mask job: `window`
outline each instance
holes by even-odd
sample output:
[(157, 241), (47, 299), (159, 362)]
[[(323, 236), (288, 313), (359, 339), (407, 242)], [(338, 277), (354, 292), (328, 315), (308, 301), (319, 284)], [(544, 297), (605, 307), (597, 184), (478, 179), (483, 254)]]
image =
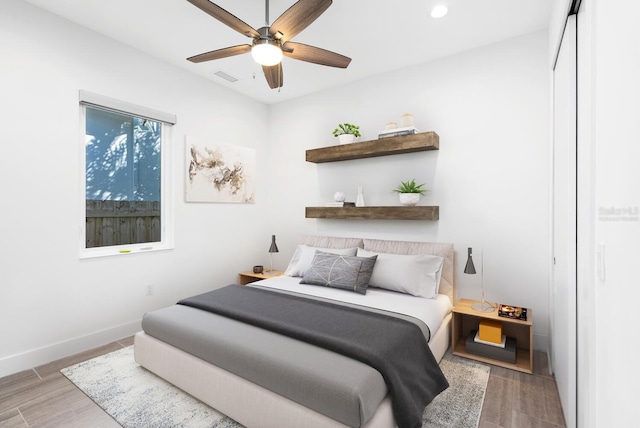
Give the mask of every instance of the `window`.
[(83, 184), (82, 210), (83, 214), (81, 257), (91, 257), (172, 248), (172, 236), (169, 161), (170, 129), (176, 118), (170, 115), (97, 95), (81, 91), (80, 96), (82, 134)]

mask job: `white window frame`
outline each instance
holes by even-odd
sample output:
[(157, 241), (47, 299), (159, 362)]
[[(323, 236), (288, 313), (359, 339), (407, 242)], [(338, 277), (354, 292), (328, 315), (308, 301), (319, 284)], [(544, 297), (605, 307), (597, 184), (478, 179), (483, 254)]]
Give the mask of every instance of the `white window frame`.
[[(112, 256), (123, 256), (140, 253), (169, 250), (174, 248), (174, 234), (173, 211), (174, 207), (172, 183), (173, 174), (172, 167), (172, 127), (176, 122), (177, 116), (82, 90), (79, 94), (80, 128), (80, 198), (79, 255), (81, 259)], [(160, 179), (161, 191), (160, 217), (161, 227), (161, 240), (157, 242), (86, 248), (86, 106), (91, 106), (155, 121), (162, 123), (161, 158), (161, 175)]]

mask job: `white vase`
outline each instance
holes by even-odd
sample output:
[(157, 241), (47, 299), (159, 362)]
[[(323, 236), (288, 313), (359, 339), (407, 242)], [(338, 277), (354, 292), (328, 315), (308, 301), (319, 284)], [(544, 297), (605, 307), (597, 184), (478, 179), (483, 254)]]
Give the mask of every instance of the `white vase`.
[(354, 142), (355, 138), (356, 137), (352, 134), (342, 134), (338, 136), (340, 144), (349, 144)]
[(357, 206), (355, 207), (364, 207), (365, 205), (363, 194), (363, 188), (362, 186), (358, 186), (358, 191), (355, 205)]
[(399, 197), (400, 203), (404, 206), (414, 206), (418, 204), (420, 200), (420, 196), (422, 196), (418, 193), (399, 193)]

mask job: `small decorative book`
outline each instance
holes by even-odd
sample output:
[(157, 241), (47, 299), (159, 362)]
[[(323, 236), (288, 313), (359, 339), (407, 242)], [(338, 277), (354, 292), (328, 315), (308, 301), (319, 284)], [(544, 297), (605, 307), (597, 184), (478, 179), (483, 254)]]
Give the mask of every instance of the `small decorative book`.
[(484, 344), (501, 348), (505, 348), (506, 342), (506, 335), (502, 334), (501, 337), (501, 342), (499, 343), (483, 340), (480, 337), (480, 333), (479, 331), (475, 334), (474, 338), (474, 342)]
[(356, 206), (355, 202), (326, 202), (325, 205), (327, 207), (354, 207)]
[(521, 320), (526, 321), (527, 319), (527, 308), (517, 307), (508, 305), (500, 304), (498, 310), (498, 315), (502, 317)]
[(405, 135), (412, 135), (420, 132), (413, 126), (408, 126), (410, 127), (397, 128), (381, 131), (379, 131), (378, 136), (379, 139)]

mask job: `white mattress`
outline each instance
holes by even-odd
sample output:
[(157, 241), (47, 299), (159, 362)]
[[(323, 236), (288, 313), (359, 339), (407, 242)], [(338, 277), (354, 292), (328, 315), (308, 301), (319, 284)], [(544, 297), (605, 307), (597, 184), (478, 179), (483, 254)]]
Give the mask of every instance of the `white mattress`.
[(255, 282), (247, 285), (278, 289), (319, 297), (379, 309), (411, 316), (424, 322), (433, 334), (438, 331), (445, 316), (451, 312), (452, 305), (448, 296), (440, 294), (434, 299), (429, 299), (377, 288), (369, 287), (365, 295), (345, 290), (314, 285), (300, 284), (301, 277), (279, 276)]

